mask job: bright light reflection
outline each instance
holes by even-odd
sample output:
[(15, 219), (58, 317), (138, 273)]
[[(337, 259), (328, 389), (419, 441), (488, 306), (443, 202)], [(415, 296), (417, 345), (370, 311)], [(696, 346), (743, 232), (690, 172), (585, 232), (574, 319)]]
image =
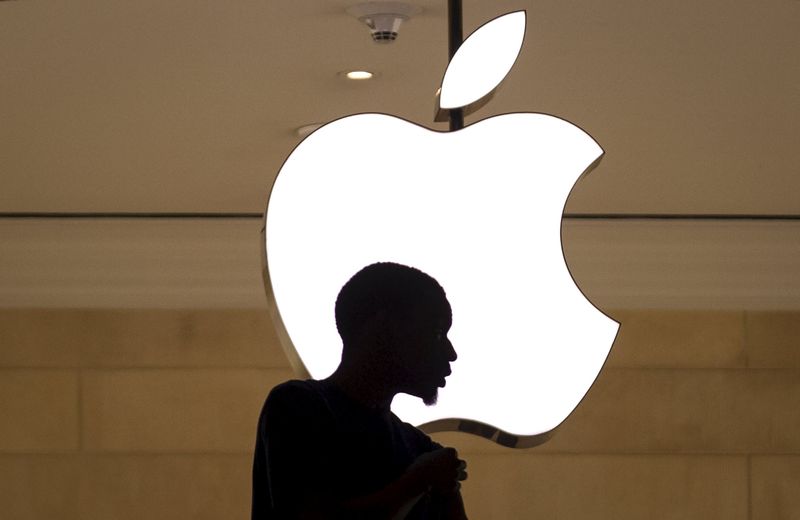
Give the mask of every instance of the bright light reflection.
[(369, 79), (373, 77), (373, 73), (368, 71), (360, 70), (350, 71), (345, 74), (348, 79), (355, 80), (364, 80)]
[(575, 408), (597, 376), (612, 345), (618, 325), (587, 302), (572, 280), (564, 261), (560, 241), (562, 209), (575, 181), (603, 152), (595, 141), (575, 125), (548, 115), (522, 113), (490, 118), (456, 132), (438, 133), (387, 115), (369, 114), (346, 117), (324, 126), (304, 140), (286, 161), (271, 192), (266, 221), (267, 261), (277, 307), (297, 352), (314, 378), (325, 378), (338, 366), (342, 347), (334, 322), (334, 300), (344, 282), (362, 267), (377, 261), (392, 261), (414, 266), (436, 277), (448, 293), (454, 320), (450, 335), (459, 357), (436, 406), (426, 407), (416, 398), (400, 394), (392, 408), (403, 419), (417, 425), (449, 417), (483, 422), (515, 435), (530, 436), (553, 430)]

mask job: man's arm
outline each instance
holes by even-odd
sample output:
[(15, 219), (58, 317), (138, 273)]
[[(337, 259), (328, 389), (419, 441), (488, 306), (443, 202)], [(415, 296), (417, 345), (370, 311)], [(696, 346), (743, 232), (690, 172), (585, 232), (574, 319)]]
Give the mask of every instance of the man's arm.
[(374, 518), (403, 518), (427, 492), (442, 498), (439, 502), (445, 506), (447, 510), (442, 512), (444, 518), (455, 520), (466, 519), (460, 492), (460, 482), (467, 478), (465, 462), (459, 458), (456, 450), (452, 448), (441, 448), (424, 454), (417, 458), (399, 478), (377, 492), (366, 496), (348, 500), (340, 506), (343, 514), (359, 517)]
[(440, 507), (439, 518), (450, 520), (467, 520), (462, 497), (460, 492), (461, 482), (467, 479), (466, 462), (458, 457), (456, 450), (452, 448), (440, 448), (431, 453), (444, 453), (443, 460), (434, 460), (433, 463), (437, 465), (441, 473), (437, 478), (442, 479), (432, 486), (429, 491), (438, 499), (434, 502)]
[(448, 520), (467, 520), (467, 518), (460, 490), (448, 496), (445, 502), (445, 510), (442, 514), (442, 518)]

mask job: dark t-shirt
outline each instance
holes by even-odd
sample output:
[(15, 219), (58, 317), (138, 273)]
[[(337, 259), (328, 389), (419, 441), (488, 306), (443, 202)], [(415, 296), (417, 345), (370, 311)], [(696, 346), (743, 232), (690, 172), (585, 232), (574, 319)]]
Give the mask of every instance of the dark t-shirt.
[[(377, 412), (356, 403), (329, 381), (293, 380), (276, 386), (267, 397), (259, 419), (253, 470), (252, 520), (293, 518), (298, 508), (316, 504), (334, 504), (376, 492), (398, 478), (418, 455), (441, 447), (420, 431), (401, 420), (390, 411)], [(437, 505), (421, 499), (406, 518), (422, 519), (431, 517), (430, 512)]]

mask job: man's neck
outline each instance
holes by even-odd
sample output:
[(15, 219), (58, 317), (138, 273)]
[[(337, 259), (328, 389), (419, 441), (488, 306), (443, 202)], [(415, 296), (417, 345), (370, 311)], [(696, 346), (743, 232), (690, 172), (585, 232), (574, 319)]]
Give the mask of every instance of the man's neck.
[(386, 387), (385, 379), (374, 371), (369, 371), (366, 367), (356, 370), (348, 366), (343, 362), (328, 379), (332, 383), (351, 399), (367, 408), (381, 412), (388, 411), (395, 393)]

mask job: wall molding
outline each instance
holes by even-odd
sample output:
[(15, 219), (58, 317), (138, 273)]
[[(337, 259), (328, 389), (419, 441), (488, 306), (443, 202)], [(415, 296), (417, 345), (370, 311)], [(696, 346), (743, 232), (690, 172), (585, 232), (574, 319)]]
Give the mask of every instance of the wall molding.
[[(210, 218), (203, 214), (169, 215), (138, 217), (94, 213), (94, 217), (36, 217), (0, 218), (0, 308), (267, 308), (260, 273), (260, 215), (232, 214)], [(800, 218), (728, 216), (705, 217), (631, 216), (621, 217), (572, 215), (563, 222), (563, 246), (571, 271), (583, 291), (596, 305), (607, 309), (636, 308), (800, 310)]]

